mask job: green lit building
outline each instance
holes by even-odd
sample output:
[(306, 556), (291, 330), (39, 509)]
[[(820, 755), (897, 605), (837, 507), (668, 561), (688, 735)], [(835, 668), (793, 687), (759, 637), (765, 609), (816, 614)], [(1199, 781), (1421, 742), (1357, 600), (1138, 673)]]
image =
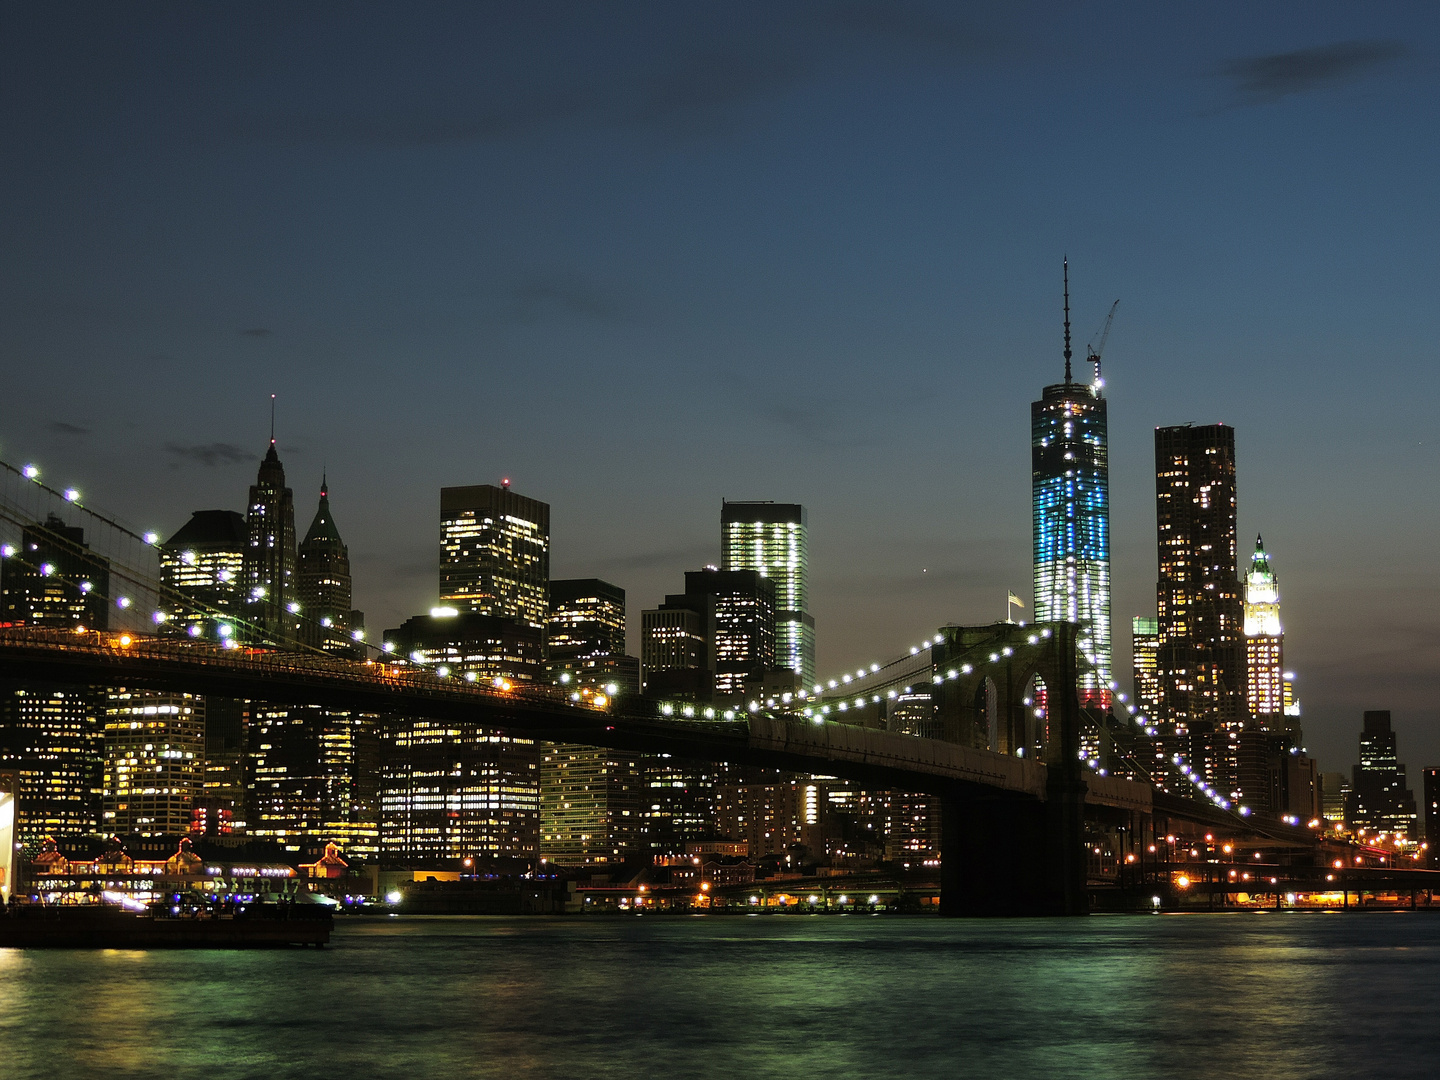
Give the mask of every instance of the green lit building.
[(815, 622), (808, 609), (807, 515), (803, 505), (752, 501), (723, 502), (722, 506), (722, 568), (727, 571), (752, 570), (773, 582), (775, 613), (775, 665), (794, 669), (803, 685), (809, 686), (815, 678)]

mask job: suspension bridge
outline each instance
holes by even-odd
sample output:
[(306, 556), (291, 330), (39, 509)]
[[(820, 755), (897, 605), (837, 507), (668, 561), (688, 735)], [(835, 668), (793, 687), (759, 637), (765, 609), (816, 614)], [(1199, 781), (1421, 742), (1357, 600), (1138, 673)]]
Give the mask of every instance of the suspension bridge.
[[(1078, 914), (1088, 909), (1086, 828), (1105, 830), (1128, 859), (1143, 858), (1167, 829), (1222, 830), (1298, 849), (1316, 846), (1313, 828), (1251, 813), (1205, 785), (1180, 757), (1161, 758), (1147, 741), (1154, 728), (1128, 705), (1122, 776), (1104, 769), (1086, 748), (1104, 720), (1077, 700), (1080, 657), (1074, 623), (949, 626), (902, 655), (793, 692), (721, 709), (680, 702), (582, 695), (567, 688), (485, 679), (395, 655), (357, 639), (354, 660), (293, 641), (272, 641), (263, 627), (234, 611), (209, 611), (213, 636), (168, 619), (167, 612), (197, 603), (164, 583), (159, 568), (160, 535), (92, 508), (76, 489), (51, 487), (34, 466), (0, 462), (0, 530), (9, 535), (0, 556), (71, 602), (66, 625), (0, 625), (0, 677), (46, 684), (124, 686), (467, 723), (541, 739), (837, 777), (872, 787), (937, 796), (941, 812), (942, 911), (951, 914)], [(36, 535), (61, 556), (41, 561)]]

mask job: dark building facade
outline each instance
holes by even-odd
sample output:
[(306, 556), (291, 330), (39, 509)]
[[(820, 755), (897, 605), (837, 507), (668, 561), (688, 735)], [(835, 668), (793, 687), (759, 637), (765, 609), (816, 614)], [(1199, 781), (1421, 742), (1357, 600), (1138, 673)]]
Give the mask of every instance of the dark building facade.
[(564, 685), (604, 687), (613, 685), (618, 693), (638, 693), (640, 689), (639, 660), (626, 654), (626, 598), (624, 590), (599, 578), (552, 580), (549, 584), (549, 611), (546, 627), (546, 670), (549, 681)]
[[(763, 576), (756, 570), (719, 570), (709, 568), (685, 573), (686, 597), (711, 597), (699, 607), (713, 613), (711, 659), (713, 665), (716, 694), (726, 697), (735, 697), (744, 694), (746, 680), (776, 666), (776, 634), (775, 579)], [(667, 596), (667, 604), (676, 599)]]
[(1354, 766), (1352, 788), (1347, 799), (1347, 822), (1353, 829), (1402, 834), (1415, 838), (1418, 832), (1417, 810), (1413, 792), (1408, 787), (1405, 765), (1398, 760), (1396, 737), (1392, 729), (1390, 711), (1364, 711), (1359, 744), (1359, 762)]
[(286, 485), (285, 473), (273, 437), (258, 471), (256, 483), (250, 487), (247, 508), (247, 543), (243, 567), (242, 615), (251, 626), (251, 633), (263, 640), (282, 645), (294, 643), (298, 630), (298, 600), (295, 594), (296, 545), (293, 493)]
[(1440, 767), (1430, 767), (1423, 770), (1423, 795), (1425, 807), (1425, 838), (1428, 845), (1428, 863), (1432, 868), (1440, 867)]
[(65, 629), (107, 629), (109, 625), (110, 589), (109, 560), (92, 552), (85, 542), (83, 528), (69, 526), (52, 512), (43, 525), (22, 528), (20, 548), (0, 561), (0, 599), (5, 623)]
[(340, 656), (355, 657), (361, 654), (359, 642), (363, 639), (363, 616), (352, 608), (352, 583), (348, 551), (335, 524), (328, 499), (328, 481), (322, 478), (319, 506), (303, 541), (298, 545), (295, 579), (295, 591), (299, 606), (301, 638), (306, 644)]
[(1156, 428), (1155, 436), (1158, 564), (1157, 604), (1159, 636), (1157, 661), (1163, 719), (1185, 725), (1208, 722), (1218, 727), (1238, 723), (1245, 718), (1245, 651), (1243, 591), (1238, 575), (1237, 501), (1234, 428), (1218, 425)]
[[(100, 828), (104, 736), (103, 732), (104, 690), (97, 687), (8, 682), (0, 686), (0, 769), (15, 773), (18, 787), (17, 840), (33, 848), (45, 836), (96, 832)], [(0, 590), (6, 623), (62, 629), (106, 629), (109, 624), (109, 562), (86, 546), (83, 529), (69, 526), (52, 513), (43, 525), (23, 528), (20, 546), (0, 562)]]

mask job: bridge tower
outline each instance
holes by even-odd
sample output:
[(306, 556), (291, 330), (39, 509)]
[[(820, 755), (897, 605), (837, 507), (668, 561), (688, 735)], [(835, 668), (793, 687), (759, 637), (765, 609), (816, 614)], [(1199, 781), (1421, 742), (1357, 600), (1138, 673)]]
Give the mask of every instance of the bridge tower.
[[(1083, 834), (1086, 784), (1081, 757), (1082, 717), (1079, 696), (1079, 624), (1054, 622), (1025, 627), (1006, 623), (977, 627), (945, 627), (933, 652), (937, 717), (944, 740), (1042, 761), (1047, 772), (1043, 799), (976, 785), (954, 784), (942, 794), (942, 875), (941, 914), (955, 916), (998, 915), (1080, 915), (1088, 910)], [(1026, 702), (1026, 690), (1037, 677), (1046, 689), (1046, 708), (1039, 711)], [(993, 692), (993, 718), (988, 706)]]

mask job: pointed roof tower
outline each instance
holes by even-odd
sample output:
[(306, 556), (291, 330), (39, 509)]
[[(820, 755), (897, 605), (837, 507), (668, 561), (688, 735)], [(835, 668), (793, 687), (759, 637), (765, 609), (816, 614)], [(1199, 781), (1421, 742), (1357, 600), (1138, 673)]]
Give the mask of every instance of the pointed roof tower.
[(319, 502), (316, 514), (305, 536), (303, 543), (309, 545), (327, 541), (343, 546), (343, 542), (334, 523), (328, 500), (328, 479), (322, 473), (322, 483)]
[(1063, 272), (1064, 306), (1064, 338), (1065, 382), (1068, 386), (1072, 381), (1072, 372), (1071, 361), (1072, 357), (1071, 340), (1071, 328), (1069, 315), (1068, 294), (1068, 256), (1064, 256), (1062, 264)]

